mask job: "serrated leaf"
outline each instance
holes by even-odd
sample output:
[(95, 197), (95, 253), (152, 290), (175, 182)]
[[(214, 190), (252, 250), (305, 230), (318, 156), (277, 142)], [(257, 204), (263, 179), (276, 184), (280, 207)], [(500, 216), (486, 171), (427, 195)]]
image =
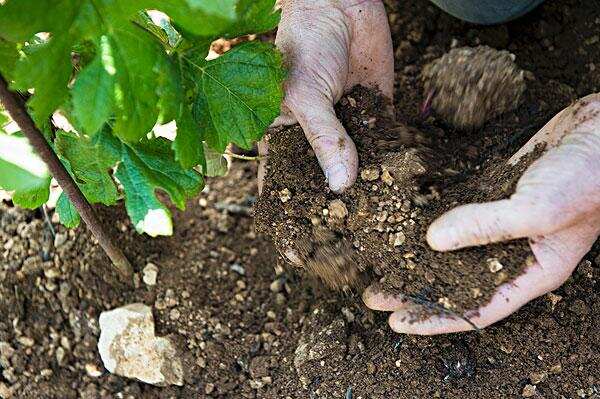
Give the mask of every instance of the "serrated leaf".
[(73, 87), (72, 96), (73, 114), (85, 133), (90, 134), (94, 134), (99, 131), (111, 115), (113, 107), (114, 79), (115, 72), (114, 58), (110, 44), (107, 36), (100, 37), (100, 51), (90, 65), (83, 69), (78, 76)]
[(67, 85), (71, 74), (70, 52), (71, 50), (69, 41), (59, 37), (51, 39), (46, 43), (28, 46), (28, 55), (17, 62), (13, 76), (15, 88), (24, 91), (35, 87), (35, 93), (27, 104), (32, 108), (33, 118), (39, 126), (65, 101), (68, 95)]
[(48, 200), (51, 177), (45, 164), (36, 154), (26, 138), (20, 135), (12, 135), (0, 134), (0, 188), (13, 192), (13, 202), (19, 206), (32, 209), (40, 206)]
[(64, 192), (59, 195), (56, 206), (56, 211), (59, 216), (59, 220), (61, 224), (68, 228), (74, 228), (79, 226), (80, 222), (80, 215), (70, 201)]
[(106, 205), (112, 205), (116, 203), (118, 196), (117, 189), (110, 174), (110, 169), (119, 161), (114, 156), (103, 147), (94, 145), (90, 138), (62, 131), (58, 131), (56, 136), (55, 145), (57, 153), (63, 158), (68, 160), (72, 174), (81, 190), (90, 203), (102, 203)]
[(123, 186), (125, 193), (125, 203), (127, 211), (137, 231), (151, 236), (166, 235), (172, 235), (172, 226), (170, 210), (156, 197), (156, 190), (161, 190), (167, 193), (173, 202), (178, 208), (183, 209), (187, 199), (197, 194), (201, 190), (203, 183), (202, 177), (194, 171), (184, 170), (175, 159), (168, 140), (159, 138), (149, 141), (144, 141), (134, 146), (122, 145), (122, 157), (115, 175)]
[(180, 26), (186, 31), (194, 35), (206, 37), (213, 37), (222, 35), (230, 26), (236, 22), (236, 7), (238, 0), (161, 0), (154, 3), (155, 8), (166, 13), (175, 21), (176, 25)]
[(249, 42), (238, 46), (216, 59), (208, 62), (187, 59), (195, 74), (195, 79), (199, 87), (194, 106), (194, 118), (203, 130), (205, 140), (215, 150), (223, 152), (227, 144), (232, 142), (243, 148), (248, 149), (261, 138), (268, 127), (279, 114), (283, 93), (282, 86), (285, 75), (282, 68), (282, 58), (272, 45), (259, 42)]

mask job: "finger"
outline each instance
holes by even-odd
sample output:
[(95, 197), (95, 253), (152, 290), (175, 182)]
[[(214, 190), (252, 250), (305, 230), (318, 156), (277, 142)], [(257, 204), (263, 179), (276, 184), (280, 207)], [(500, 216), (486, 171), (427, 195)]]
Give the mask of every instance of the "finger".
[(493, 202), (478, 204), (471, 204), (460, 206), (449, 211), (434, 221), (429, 227), (426, 238), (431, 248), (437, 251), (447, 251), (472, 246), (489, 244), (495, 242), (541, 234), (554, 225), (554, 221), (549, 218), (549, 213), (532, 201), (501, 200)]
[(394, 58), (392, 41), (387, 14), (383, 2), (362, 2), (355, 2), (355, 4), (345, 9), (345, 13), (349, 16), (349, 20), (353, 21), (352, 38), (350, 50), (350, 65), (348, 78), (345, 89), (349, 90), (357, 84), (372, 88), (378, 88), (383, 95), (393, 101), (394, 81)]
[(362, 297), (365, 304), (370, 309), (378, 311), (395, 311), (400, 310), (409, 305), (409, 302), (401, 295), (393, 295), (385, 293), (378, 289), (370, 285), (363, 293)]
[(574, 132), (564, 139), (560, 146), (549, 151), (530, 166), (519, 182), (515, 193), (511, 199), (482, 204), (470, 204), (453, 209), (435, 221), (428, 230), (427, 239), (433, 249), (443, 251), (518, 238), (549, 234), (577, 223), (597, 213), (600, 206), (600, 135), (599, 130), (595, 132)]
[(320, 165), (324, 172), (331, 190), (338, 193), (342, 192), (352, 185), (356, 179), (358, 167), (358, 155), (354, 144), (335, 114), (332, 101), (307, 84), (302, 91), (297, 90), (287, 98), (288, 105), (296, 117), (314, 151)]
[[(600, 219), (595, 219), (561, 231), (547, 237), (531, 243), (531, 246), (537, 261), (526, 269), (525, 273), (511, 282), (500, 286), (489, 304), (480, 309), (477, 314), (466, 315), (471, 322), (479, 328), (483, 328), (503, 319), (516, 311), (528, 302), (557, 288), (566, 281), (581, 259), (591, 248), (600, 233)], [(411, 308), (407, 307), (391, 315), (389, 321), (391, 328), (395, 331), (400, 333), (424, 335), (432, 335), (473, 330), (473, 326), (460, 318), (453, 318), (446, 316), (434, 316), (426, 320), (412, 323), (410, 315)]]
[(281, 110), (280, 114), (271, 125), (270, 127), (275, 128), (273, 127), (288, 126), (293, 125), (297, 123), (298, 123), (295, 117), (294, 116), (285, 105), (286, 104), (281, 104)]

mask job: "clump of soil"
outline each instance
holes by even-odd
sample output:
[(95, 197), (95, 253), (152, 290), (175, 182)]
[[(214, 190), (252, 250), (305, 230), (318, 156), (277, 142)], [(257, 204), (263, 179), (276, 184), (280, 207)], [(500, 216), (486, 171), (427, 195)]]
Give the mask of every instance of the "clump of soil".
[(360, 161), (358, 182), (341, 196), (330, 191), (308, 143), (299, 127), (284, 128), (269, 134), (270, 150), (263, 193), (257, 202), (255, 215), (258, 229), (273, 238), (279, 251), (316, 275), (333, 288), (365, 288), (364, 270), (373, 271), (383, 291), (393, 294), (401, 294), (461, 313), (484, 304), (490, 299), (498, 286), (518, 276), (534, 260), (526, 239), (445, 253), (436, 252), (430, 249), (425, 240), (427, 229), (433, 220), (459, 204), (496, 200), (509, 196), (524, 169), (539, 153), (515, 167), (506, 164), (507, 154), (491, 154), (481, 163), (482, 170), (468, 173), (448, 169), (454, 161), (449, 156), (435, 156), (444, 153), (444, 149), (423, 145), (427, 140), (423, 133), (396, 124), (383, 113), (384, 101), (371, 91), (358, 86), (338, 106), (338, 115), (357, 145)]
[(425, 66), (422, 75), (427, 95), (425, 110), (431, 105), (436, 112), (457, 128), (466, 129), (473, 129), (481, 127), (485, 122), (499, 115), (516, 108), (526, 88), (524, 73), (515, 63), (515, 56), (507, 51), (499, 51), (487, 46), (455, 48)]

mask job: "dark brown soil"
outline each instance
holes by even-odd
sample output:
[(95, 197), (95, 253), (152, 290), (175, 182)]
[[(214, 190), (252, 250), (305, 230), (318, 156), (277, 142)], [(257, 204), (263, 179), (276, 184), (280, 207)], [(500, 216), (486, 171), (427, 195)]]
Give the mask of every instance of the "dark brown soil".
[[(506, 320), (480, 332), (428, 338), (393, 334), (386, 325), (386, 314), (366, 310), (355, 293), (334, 293), (278, 265), (275, 249), (266, 239), (256, 234), (247, 207), (256, 194), (255, 165), (236, 163), (229, 177), (209, 182), (209, 189), (183, 213), (176, 211), (176, 232), (173, 238), (153, 240), (138, 236), (121, 210), (103, 215), (118, 232), (118, 239), (139, 272), (150, 261), (160, 267), (157, 286), (132, 289), (118, 285), (105, 257), (83, 227), (67, 235), (67, 241), (56, 247), (42, 213), (18, 210), (6, 204), (0, 204), (0, 394), (11, 392), (14, 398), (303, 398), (485, 398), (597, 398), (600, 394), (600, 246), (598, 242), (565, 285), (552, 294), (537, 299)], [(397, 52), (397, 121), (446, 144), (446, 154), (457, 163), (450, 168), (465, 174), (500, 146), (510, 155), (556, 113), (576, 97), (600, 91), (600, 6), (597, 1), (553, 0), (519, 21), (493, 27), (479, 27), (459, 22), (423, 1), (394, 3), (390, 13)], [(422, 98), (418, 72), (424, 64), (446, 52), (454, 39), (461, 45), (485, 44), (516, 53), (518, 65), (534, 74), (518, 110), (487, 123), (482, 130), (467, 134), (456, 132), (434, 118), (423, 121), (418, 114)], [(153, 307), (159, 335), (176, 334), (180, 339), (186, 374), (184, 387), (157, 388), (105, 373), (97, 351), (98, 315), (104, 310), (140, 300)], [(66, 231), (52, 223), (59, 235)], [(455, 155), (468, 152), (472, 157)]]
[[(330, 192), (315, 157), (299, 126), (280, 129), (269, 133), (269, 155), (263, 192), (257, 203), (255, 215), (258, 230), (272, 238), (280, 252), (294, 251), (308, 270), (334, 288), (363, 288), (367, 277), (360, 278), (360, 271), (374, 271), (371, 282), (379, 281), (381, 289), (391, 294), (401, 294), (460, 313), (487, 303), (499, 285), (519, 275), (533, 257), (526, 240), (443, 253), (432, 251), (425, 242), (426, 230), (433, 220), (458, 204), (495, 200), (509, 196), (528, 161), (513, 167), (504, 163), (510, 156), (502, 146), (480, 158), (464, 152), (453, 152), (453, 157), (444, 156), (446, 144), (439, 138), (395, 123), (381, 113), (386, 104), (374, 92), (358, 87), (341, 100), (338, 115), (358, 148), (360, 161), (358, 182), (342, 195)], [(450, 169), (462, 159), (468, 157), (482, 167), (463, 171)], [(489, 266), (502, 264), (502, 271)]]

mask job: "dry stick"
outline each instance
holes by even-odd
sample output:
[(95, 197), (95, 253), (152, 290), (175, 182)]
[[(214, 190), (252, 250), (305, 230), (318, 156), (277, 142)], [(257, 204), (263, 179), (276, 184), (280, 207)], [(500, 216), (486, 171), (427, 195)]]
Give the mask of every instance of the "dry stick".
[(35, 124), (27, 112), (24, 103), (18, 95), (9, 90), (6, 80), (0, 74), (0, 99), (5, 108), (30, 142), (33, 147), (48, 167), (50, 171), (79, 213), (94, 236), (122, 276), (130, 280), (133, 274), (133, 268), (121, 250), (114, 244), (115, 240), (108, 234), (97, 217), (93, 209), (80, 190), (53, 150)]

